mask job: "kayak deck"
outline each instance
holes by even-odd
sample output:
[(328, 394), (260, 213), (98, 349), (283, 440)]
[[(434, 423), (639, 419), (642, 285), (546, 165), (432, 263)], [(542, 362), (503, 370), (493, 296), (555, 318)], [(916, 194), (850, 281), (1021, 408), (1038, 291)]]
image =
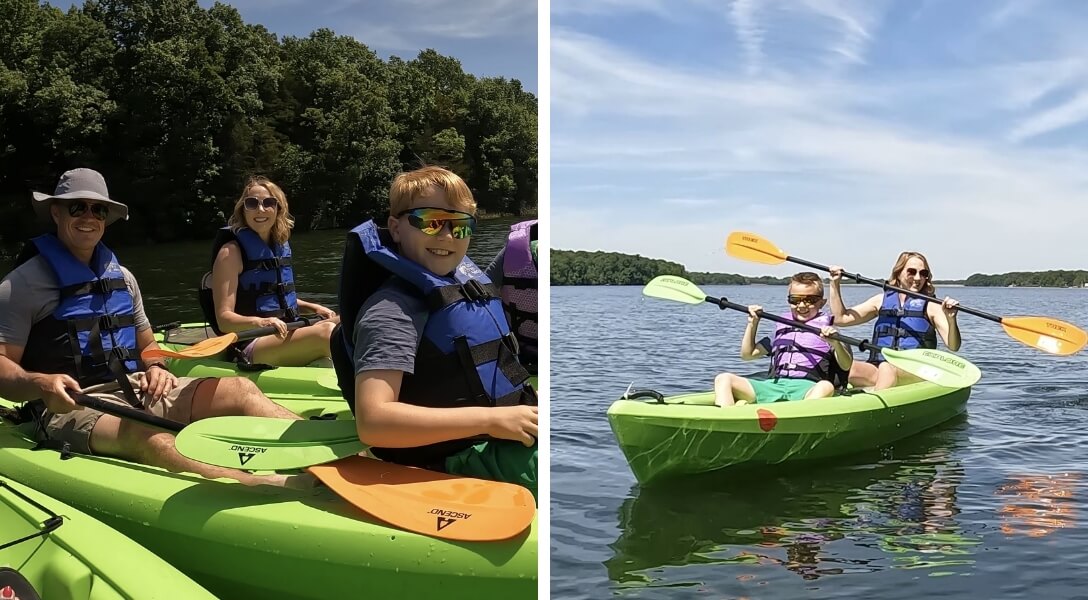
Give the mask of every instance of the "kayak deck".
[(351, 506), (325, 488), (303, 491), (261, 486), (246, 486), (230, 480), (213, 480), (104, 457), (76, 455), (65, 461), (54, 451), (35, 451), (25, 428), (0, 424), (0, 476), (17, 480), (80, 509), (135, 540), (222, 597), (241, 598), (315, 599), (336, 597), (491, 598), (533, 597), (536, 592), (537, 556), (537, 526), (512, 539), (494, 542), (449, 542), (393, 528)]
[(214, 596), (161, 559), (121, 534), (74, 508), (4, 477), (0, 486), (0, 546), (43, 531), (43, 525), (55, 515), (60, 517), (60, 524), (43, 536), (33, 537), (0, 550), (0, 566), (16, 570), (43, 599), (57, 598), (73, 600), (105, 600), (126, 598), (196, 600), (213, 600)]
[(735, 468), (764, 466), (804, 460), (826, 459), (880, 447), (944, 423), (965, 411), (971, 388), (950, 389), (924, 381), (877, 392), (852, 394), (821, 399), (738, 406), (723, 408), (715, 406), (713, 393), (709, 392), (671, 396), (662, 403), (619, 399), (607, 410), (610, 426), (637, 480), (643, 485), (671, 477)]

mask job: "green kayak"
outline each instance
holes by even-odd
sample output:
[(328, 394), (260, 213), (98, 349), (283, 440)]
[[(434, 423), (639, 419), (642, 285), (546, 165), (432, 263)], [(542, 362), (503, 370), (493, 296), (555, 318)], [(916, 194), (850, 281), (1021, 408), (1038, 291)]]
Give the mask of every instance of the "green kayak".
[(856, 393), (828, 398), (720, 408), (714, 405), (712, 392), (679, 395), (656, 400), (618, 400), (608, 409), (608, 419), (614, 434), (637, 480), (644, 485), (675, 476), (689, 475), (726, 469), (736, 469), (831, 458), (880, 447), (941, 424), (964, 412), (971, 388), (945, 388), (925, 381), (871, 393)]
[[(247, 486), (228, 480), (211, 480), (114, 459), (76, 455), (65, 461), (55, 451), (36, 451), (26, 428), (5, 422), (0, 425), (0, 477), (17, 480), (93, 516), (149, 549), (223, 598), (319, 599), (349, 597), (394, 598), (533, 598), (537, 591), (537, 525), (517, 538), (496, 542), (452, 542), (395, 529), (352, 507), (326, 488), (302, 491), (260, 486)], [(14, 406), (0, 399), (0, 406)]]
[[(277, 367), (260, 370), (242, 370), (223, 353), (212, 357), (196, 359), (168, 359), (167, 364), (170, 371), (178, 377), (210, 377), (243, 376), (253, 380), (262, 391), (273, 400), (299, 415), (307, 417), (334, 414), (341, 418), (350, 418), (351, 414), (343, 398), (333, 369), (327, 366)], [(211, 331), (202, 323), (186, 323), (172, 329), (181, 334), (171, 337), (157, 332), (156, 337), (162, 347), (182, 351), (188, 344), (202, 339), (205, 333)], [(177, 337), (186, 339), (187, 343), (166, 341)], [(537, 387), (537, 377), (529, 379), (532, 386)]]
[(33, 598), (26, 585), (44, 599), (95, 600), (129, 599), (212, 600), (216, 598), (163, 560), (116, 531), (74, 508), (9, 479), (0, 477), (0, 598)]

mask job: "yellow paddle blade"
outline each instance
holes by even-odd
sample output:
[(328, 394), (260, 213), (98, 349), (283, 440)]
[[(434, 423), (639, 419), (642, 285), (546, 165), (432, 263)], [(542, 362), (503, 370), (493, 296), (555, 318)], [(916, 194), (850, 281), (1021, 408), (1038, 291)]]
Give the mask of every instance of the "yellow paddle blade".
[(182, 350), (176, 351), (160, 347), (145, 350), (141, 354), (141, 358), (146, 362), (151, 359), (164, 357), (181, 358), (204, 358), (214, 356), (222, 352), (238, 340), (238, 335), (234, 333), (229, 333), (224, 335), (203, 340)]
[(656, 277), (647, 283), (643, 289), (643, 294), (650, 297), (676, 301), (691, 304), (698, 304), (704, 302), (706, 296), (695, 284), (681, 277), (669, 275), (662, 275)]
[(787, 254), (768, 240), (754, 233), (748, 232), (731, 232), (726, 241), (725, 250), (729, 255), (739, 259), (770, 265), (776, 265), (785, 262), (788, 258)]
[(1030, 317), (1002, 317), (1001, 322), (1002, 327), (1009, 336), (1025, 344), (1055, 355), (1071, 355), (1081, 350), (1088, 342), (1088, 333), (1072, 324), (1052, 318), (1028, 316)]

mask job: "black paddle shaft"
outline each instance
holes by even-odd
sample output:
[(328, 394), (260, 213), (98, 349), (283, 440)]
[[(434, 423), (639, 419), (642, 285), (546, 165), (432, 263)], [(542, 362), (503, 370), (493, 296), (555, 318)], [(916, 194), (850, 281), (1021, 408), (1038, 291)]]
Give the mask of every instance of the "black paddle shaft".
[[(237, 336), (237, 341), (246, 341), (278, 333), (277, 327), (272, 326), (257, 328), (239, 333)], [(315, 315), (310, 317), (300, 317), (299, 320), (287, 323), (287, 330), (290, 331), (303, 327), (311, 325), (323, 320), (324, 317)]]
[[(809, 325), (760, 310), (758, 312), (760, 317), (779, 323), (791, 326), (817, 334), (821, 333), (820, 329)], [(828, 337), (844, 343), (856, 346), (865, 351), (874, 349), (879, 350), (883, 348), (873, 345), (869, 341), (854, 338), (837, 333)], [(704, 301), (718, 306), (722, 310), (728, 308), (745, 313), (749, 312), (747, 306), (731, 302), (726, 297), (716, 298), (707, 296)]]
[(176, 433), (180, 431), (186, 426), (182, 423), (156, 416), (135, 408), (106, 401), (84, 394), (80, 394), (69, 390), (69, 394), (82, 406), (121, 418), (131, 419), (155, 427)]
[[(885, 290), (895, 291), (906, 295), (936, 303), (941, 304), (942, 300), (928, 295), (891, 285), (886, 282), (867, 278), (859, 274), (842, 271), (842, 277), (863, 283), (880, 287)], [(957, 305), (957, 310), (999, 323), (1003, 322), (1001, 317), (972, 308)], [(829, 267), (824, 265), (791, 256), (786, 256), (788, 261), (822, 271), (830, 271)]]

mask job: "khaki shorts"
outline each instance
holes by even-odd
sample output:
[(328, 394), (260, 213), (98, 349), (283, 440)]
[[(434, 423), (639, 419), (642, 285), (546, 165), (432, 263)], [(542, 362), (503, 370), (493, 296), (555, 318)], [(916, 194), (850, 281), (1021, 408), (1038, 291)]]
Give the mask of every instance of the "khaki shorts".
[[(90, 447), (90, 436), (98, 420), (104, 413), (87, 408), (59, 415), (47, 412), (45, 416), (45, 434), (50, 439), (68, 443), (72, 452), (83, 454), (93, 454)], [(163, 401), (157, 402), (146, 411), (153, 415), (187, 424), (192, 421), (192, 404), (194, 395), (200, 383), (209, 378), (190, 378), (184, 377), (178, 379), (178, 384)], [(84, 388), (84, 393), (102, 400), (126, 406), (131, 406), (125, 399), (119, 385), (115, 382), (111, 382)], [(145, 376), (142, 371), (128, 376), (130, 382), (140, 401), (146, 403), (144, 396), (140, 391), (140, 386)], [(42, 437), (40, 430), (38, 436)]]

